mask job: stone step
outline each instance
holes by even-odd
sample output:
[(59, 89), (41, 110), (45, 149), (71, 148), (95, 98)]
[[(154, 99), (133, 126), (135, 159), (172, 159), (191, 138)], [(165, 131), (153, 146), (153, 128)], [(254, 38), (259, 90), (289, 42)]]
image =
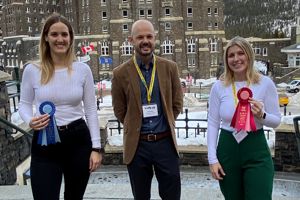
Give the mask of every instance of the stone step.
[[(84, 199), (87, 200), (91, 199), (104, 200), (110, 200), (115, 199), (122, 200), (133, 199), (130, 186), (128, 174), (125, 165), (117, 166), (108, 166), (106, 165), (92, 173), (87, 188)], [(181, 166), (182, 196), (181, 194), (182, 200), (224, 200), (219, 188), (218, 182), (211, 178), (209, 171), (207, 166), (203, 167)], [(273, 191), (273, 200), (300, 200), (300, 173), (290, 173), (276, 172), (275, 177)], [(32, 199), (30, 184), (26, 186), (0, 186), (0, 200), (27, 200)], [(152, 199), (155, 200), (160, 199), (158, 193), (158, 185), (156, 180), (154, 177), (152, 185)], [(61, 194), (61, 199), (63, 199), (63, 192)], [(63, 185), (61, 190), (63, 191)]]

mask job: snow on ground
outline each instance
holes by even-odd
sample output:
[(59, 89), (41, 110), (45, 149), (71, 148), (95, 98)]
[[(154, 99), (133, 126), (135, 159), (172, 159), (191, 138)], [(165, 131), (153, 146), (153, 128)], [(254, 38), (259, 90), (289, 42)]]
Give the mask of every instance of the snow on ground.
[[(207, 119), (207, 113), (206, 108), (207, 104), (205, 101), (201, 103), (198, 99), (198, 94), (191, 93), (187, 94), (187, 92), (184, 97), (184, 108), (188, 108), (189, 112), (188, 114), (188, 118), (193, 119)], [(176, 130), (178, 137), (177, 141), (179, 146), (194, 145), (202, 145), (206, 146), (206, 133), (202, 132), (198, 134), (192, 129), (189, 130), (187, 135), (185, 129), (179, 129), (178, 131)], [(112, 108), (112, 100), (110, 95), (108, 95), (103, 97), (103, 101), (104, 102), (100, 103), (101, 111), (98, 111), (99, 117), (107, 118), (109, 119), (113, 118)], [(123, 134), (120, 135), (115, 132), (114, 131), (111, 137), (110, 132), (108, 129), (108, 143), (113, 146), (122, 146), (123, 142)], [(275, 142), (275, 132), (272, 128), (264, 127), (265, 130), (270, 130), (269, 135), (265, 135), (268, 139), (268, 144), (270, 148), (274, 148)], [(203, 79), (193, 80), (193, 85), (197, 85), (208, 86), (213, 84), (217, 80), (214, 78), (205, 80)], [(294, 105), (300, 107), (300, 92), (292, 96), (289, 97), (289, 105)], [(207, 122), (203, 121), (191, 121), (188, 125), (196, 128), (199, 123), (199, 127), (203, 128), (207, 128)], [(12, 113), (11, 119), (14, 124), (19, 125), (23, 123), (18, 113)], [(282, 123), (287, 124), (293, 124), (293, 118), (297, 115), (290, 115), (288, 116), (282, 116)], [(105, 80), (101, 82), (105, 85), (105, 89), (111, 89), (111, 82)], [(176, 127), (185, 127), (185, 122), (181, 121), (176, 121)], [(179, 115), (178, 119), (185, 119), (185, 113)], [(283, 87), (284, 83), (278, 84), (278, 88), (280, 84)], [(94, 87), (97, 88), (97, 83)], [(182, 81), (186, 81), (183, 78)], [(206, 93), (201, 95), (207, 95)]]

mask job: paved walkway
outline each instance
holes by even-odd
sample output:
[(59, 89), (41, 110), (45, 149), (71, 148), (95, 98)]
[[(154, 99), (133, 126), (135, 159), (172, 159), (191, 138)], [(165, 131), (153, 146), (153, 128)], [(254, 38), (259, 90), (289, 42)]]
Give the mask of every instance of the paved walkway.
[[(86, 200), (111, 200), (115, 199), (120, 200), (124, 200), (133, 199), (128, 178), (128, 175), (125, 166), (102, 166), (102, 168), (93, 173), (90, 179), (84, 198)], [(183, 166), (181, 170), (182, 174), (182, 191), (181, 200), (224, 200), (220, 191), (217, 181), (213, 180), (210, 175), (207, 167), (195, 167)], [(287, 173), (277, 172), (275, 177), (274, 184), (273, 200), (300, 200), (300, 173)], [(30, 186), (0, 186), (0, 200), (32, 200), (32, 198)], [(156, 200), (160, 199), (158, 195), (156, 179), (153, 180), (152, 187), (152, 199)], [(63, 199), (63, 194), (61, 194), (61, 199)]]

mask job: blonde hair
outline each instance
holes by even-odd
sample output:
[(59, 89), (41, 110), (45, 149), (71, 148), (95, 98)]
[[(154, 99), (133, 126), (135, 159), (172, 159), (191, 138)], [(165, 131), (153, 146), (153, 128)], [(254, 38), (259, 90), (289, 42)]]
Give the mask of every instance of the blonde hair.
[(260, 75), (256, 69), (255, 70), (254, 63), (255, 57), (254, 52), (249, 42), (245, 39), (241, 37), (237, 36), (232, 39), (231, 39), (227, 45), (226, 44), (225, 51), (223, 57), (225, 69), (224, 73), (221, 75), (220, 79), (223, 80), (225, 85), (227, 86), (233, 83), (234, 81), (234, 75), (233, 71), (229, 68), (227, 57), (228, 52), (229, 48), (236, 45), (242, 49), (246, 55), (248, 60), (248, 64), (246, 72), (246, 77), (248, 84), (251, 84), (258, 83), (260, 79)]
[(46, 84), (50, 81), (53, 76), (55, 69), (52, 57), (51, 56), (49, 43), (46, 40), (50, 27), (54, 24), (60, 22), (64, 24), (68, 27), (70, 38), (70, 44), (69, 48), (66, 53), (65, 59), (65, 63), (68, 68), (68, 72), (70, 73), (72, 64), (76, 59), (74, 48), (74, 32), (72, 27), (69, 21), (64, 17), (56, 13), (55, 13), (51, 15), (46, 19), (46, 20), (43, 27), (40, 39), (39, 50), (39, 60), (40, 58), (39, 64), (41, 68), (41, 84)]

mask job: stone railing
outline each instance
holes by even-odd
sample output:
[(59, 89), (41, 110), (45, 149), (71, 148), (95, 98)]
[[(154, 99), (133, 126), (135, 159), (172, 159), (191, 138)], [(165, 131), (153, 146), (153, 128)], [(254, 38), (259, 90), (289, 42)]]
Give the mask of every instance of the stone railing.
[(282, 124), (276, 129), (275, 152), (274, 162), (275, 170), (277, 171), (296, 172), (300, 173), (300, 160), (298, 150), (298, 146), (295, 133), (294, 125), (286, 124)]

